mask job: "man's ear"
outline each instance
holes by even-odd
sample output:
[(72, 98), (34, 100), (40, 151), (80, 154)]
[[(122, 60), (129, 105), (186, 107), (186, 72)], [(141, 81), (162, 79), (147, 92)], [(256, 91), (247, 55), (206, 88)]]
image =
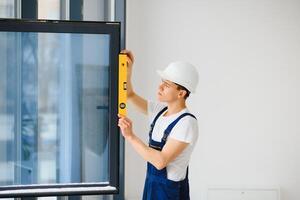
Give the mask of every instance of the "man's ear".
[(188, 92), (184, 90), (180, 90), (178, 94), (178, 97), (183, 98), (184, 98), (187, 93)]

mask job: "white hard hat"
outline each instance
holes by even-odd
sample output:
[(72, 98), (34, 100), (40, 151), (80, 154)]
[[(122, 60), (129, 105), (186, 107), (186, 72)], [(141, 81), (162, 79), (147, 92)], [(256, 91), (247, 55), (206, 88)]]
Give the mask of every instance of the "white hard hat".
[(169, 64), (164, 71), (158, 70), (157, 71), (161, 78), (171, 81), (184, 87), (190, 91), (190, 92), (194, 93), (196, 89), (198, 83), (199, 77), (197, 70), (192, 64), (185, 62), (177, 61), (179, 62), (174, 62)]

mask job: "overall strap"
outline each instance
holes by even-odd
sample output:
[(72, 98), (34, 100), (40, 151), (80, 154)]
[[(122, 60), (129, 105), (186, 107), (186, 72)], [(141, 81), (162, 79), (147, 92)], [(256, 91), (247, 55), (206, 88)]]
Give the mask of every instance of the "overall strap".
[(197, 119), (193, 114), (189, 113), (184, 113), (177, 118), (168, 126), (164, 132), (164, 135), (162, 139), (163, 142), (166, 142), (166, 140), (170, 133), (174, 127), (178, 122), (180, 119), (186, 116), (190, 116), (196, 119)]
[(152, 123), (151, 124), (149, 135), (150, 138), (152, 138), (152, 133), (156, 122), (160, 116), (161, 115), (167, 110), (167, 107), (164, 107), (155, 117)]

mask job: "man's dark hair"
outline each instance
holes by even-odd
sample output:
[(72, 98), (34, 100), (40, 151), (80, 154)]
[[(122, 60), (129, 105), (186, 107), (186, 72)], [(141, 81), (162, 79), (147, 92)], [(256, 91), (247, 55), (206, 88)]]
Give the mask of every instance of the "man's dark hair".
[(184, 95), (184, 99), (187, 99), (189, 97), (190, 93), (190, 91), (186, 88), (183, 86), (176, 83), (175, 84), (177, 85), (177, 89), (180, 90), (185, 90), (186, 92), (185, 97)]

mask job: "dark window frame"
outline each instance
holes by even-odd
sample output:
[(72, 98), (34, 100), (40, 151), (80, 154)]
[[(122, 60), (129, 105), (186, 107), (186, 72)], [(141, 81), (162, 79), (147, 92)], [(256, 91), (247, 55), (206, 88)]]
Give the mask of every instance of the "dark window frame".
[(46, 184), (24, 185), (0, 186), (0, 198), (32, 197), (51, 196), (82, 195), (84, 195), (118, 194), (120, 185), (119, 183), (120, 155), (120, 138), (119, 129), (116, 123), (118, 119), (117, 115), (118, 109), (118, 85), (116, 80), (118, 80), (118, 55), (120, 51), (120, 29), (121, 27), (119, 22), (99, 22), (55, 20), (33, 20), (11, 19), (0, 19), (0, 31), (11, 32), (42, 32), (65, 33), (101, 34), (110, 34), (110, 59), (109, 98), (109, 167), (109, 183), (81, 183), (59, 184)]

